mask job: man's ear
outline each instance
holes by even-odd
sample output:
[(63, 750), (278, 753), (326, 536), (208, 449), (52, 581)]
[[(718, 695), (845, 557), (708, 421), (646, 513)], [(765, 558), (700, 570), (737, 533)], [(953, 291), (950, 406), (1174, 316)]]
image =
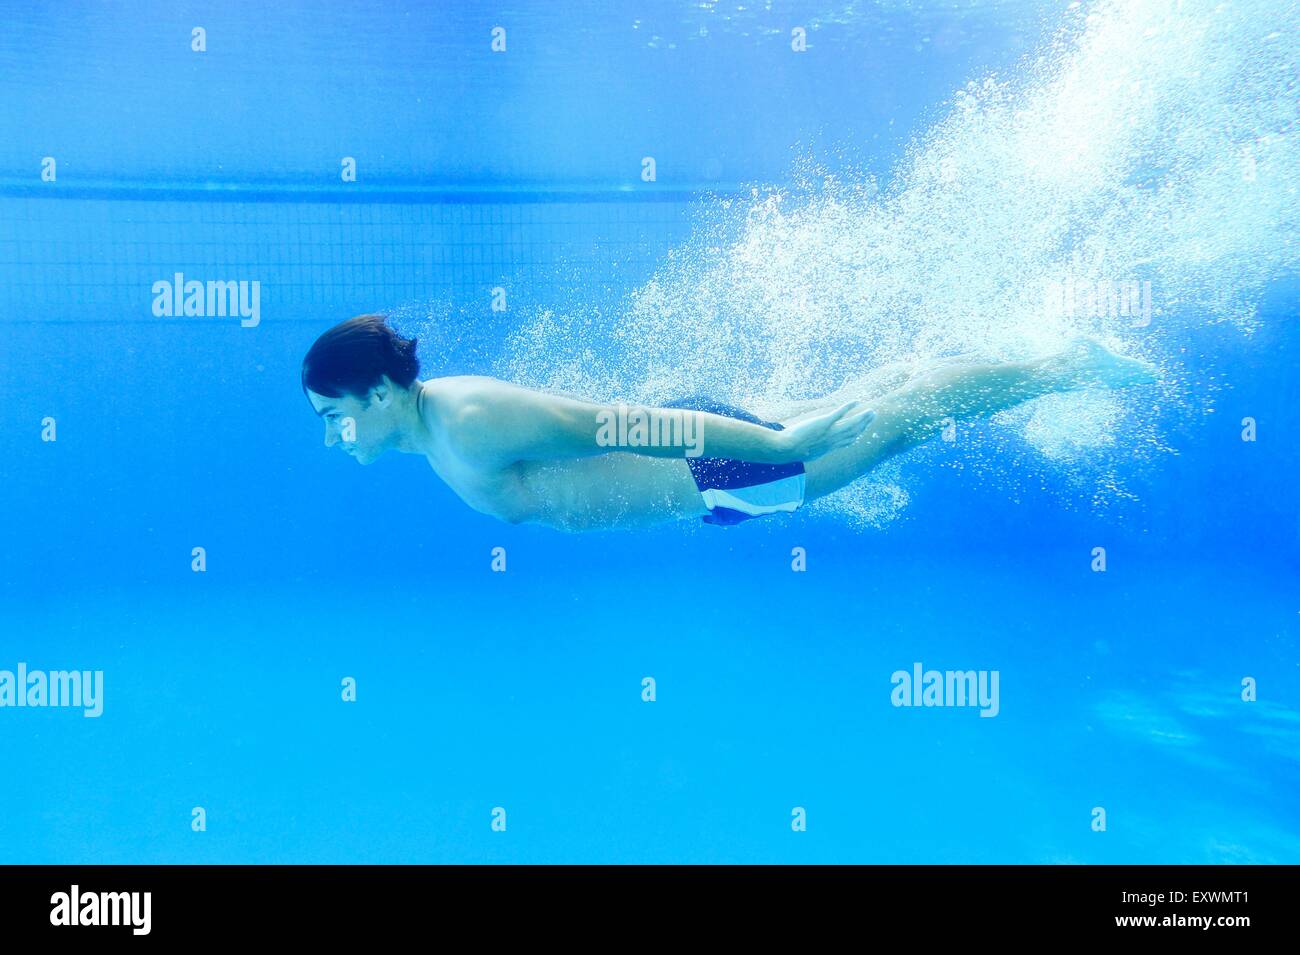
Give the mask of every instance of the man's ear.
[(368, 398), (373, 400), (378, 406), (385, 406), (390, 402), (394, 391), (393, 384), (387, 375), (383, 375), (378, 383), (374, 385), (369, 393)]

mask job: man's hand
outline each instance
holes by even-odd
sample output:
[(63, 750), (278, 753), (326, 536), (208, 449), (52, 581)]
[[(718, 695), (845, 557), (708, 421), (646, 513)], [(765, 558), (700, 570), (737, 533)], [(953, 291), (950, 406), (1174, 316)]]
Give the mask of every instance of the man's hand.
[(786, 426), (778, 435), (786, 447), (791, 461), (808, 461), (853, 443), (862, 435), (867, 427), (877, 416), (863, 401), (851, 401), (831, 410), (808, 417)]

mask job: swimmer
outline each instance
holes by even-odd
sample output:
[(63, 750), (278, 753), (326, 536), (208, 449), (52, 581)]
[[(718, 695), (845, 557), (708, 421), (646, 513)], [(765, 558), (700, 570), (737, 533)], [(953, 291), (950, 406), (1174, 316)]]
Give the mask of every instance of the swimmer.
[(1118, 388), (1155, 381), (1152, 365), (1112, 353), (1091, 339), (1079, 338), (1062, 352), (1036, 360), (991, 363), (959, 358), (940, 361), (870, 402), (849, 384), (830, 396), (801, 403), (799, 414), (776, 423), (707, 398), (685, 398), (657, 408), (631, 408), (532, 390), (486, 376), (451, 376), (419, 381), (415, 341), (398, 336), (380, 315), (363, 315), (341, 323), (320, 336), (303, 360), (301, 385), (316, 414), (325, 421), (325, 446), (337, 446), (364, 465), (390, 450), (423, 455), (435, 473), (471, 508), (512, 524), (535, 523), (567, 531), (643, 527), (683, 518), (724, 525), (791, 511), (854, 482), (887, 459), (935, 437), (947, 422), (983, 419), (1037, 397), (1087, 387)]

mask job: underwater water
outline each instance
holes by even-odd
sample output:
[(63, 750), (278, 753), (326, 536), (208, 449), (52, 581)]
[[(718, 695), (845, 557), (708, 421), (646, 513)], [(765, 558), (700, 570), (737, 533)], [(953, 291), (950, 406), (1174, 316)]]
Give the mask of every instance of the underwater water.
[[(12, 4), (0, 43), (0, 513), (0, 704), (7, 670), (102, 672), (97, 716), (80, 707), (0, 705), (0, 862), (887, 862), (1300, 863), (1300, 531), (1297, 295), (1297, 8), (1281, 2), (912, 3), (749, 3), (389, 5), (104, 4), (47, 16)], [(1045, 397), (892, 460), (845, 490), (797, 511), (722, 529), (697, 523), (578, 535), (494, 521), (467, 508), (416, 456), (390, 455), (365, 468), (327, 448), (298, 381), (303, 353), (333, 323), (378, 310), (419, 341), (423, 376), (478, 373), (598, 399), (652, 402), (703, 392), (771, 417), (859, 379), (866, 397), (948, 355), (1031, 359), (1086, 333), (1160, 368), (1158, 384)], [(156, 282), (258, 282), (243, 315), (159, 315)], [(976, 671), (995, 694), (977, 706), (895, 705), (914, 671)]]

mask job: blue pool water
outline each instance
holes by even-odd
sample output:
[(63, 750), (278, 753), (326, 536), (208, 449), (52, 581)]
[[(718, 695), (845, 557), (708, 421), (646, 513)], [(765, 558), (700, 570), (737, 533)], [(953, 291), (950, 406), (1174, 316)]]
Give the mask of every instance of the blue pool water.
[[(0, 862), (1300, 862), (1300, 542), (1297, 248), (1294, 10), (1272, 3), (620, 3), (482, 5), (104, 4), (47, 15), (12, 4), (0, 43), (0, 514), (0, 703), (5, 671), (103, 671), (102, 709), (0, 706)], [(376, 310), (420, 340), (424, 376), (478, 372), (609, 401), (708, 393), (768, 415), (865, 373), (968, 351), (1002, 359), (1043, 355), (1080, 332), (1159, 365), (1161, 384), (1045, 399), (894, 460), (846, 492), (798, 512), (724, 529), (693, 523), (585, 536), (500, 523), (467, 509), (416, 456), (391, 455), (366, 468), (327, 448), (298, 382), (302, 354), (336, 321)], [(894, 706), (892, 675), (922, 669), (998, 672), (998, 708)], [(189, 279), (260, 283), (256, 324), (233, 317), (156, 315), (154, 284)], [(1087, 303), (1086, 290), (1137, 289), (1130, 315)], [(1050, 296), (1085, 289), (1070, 308)]]

